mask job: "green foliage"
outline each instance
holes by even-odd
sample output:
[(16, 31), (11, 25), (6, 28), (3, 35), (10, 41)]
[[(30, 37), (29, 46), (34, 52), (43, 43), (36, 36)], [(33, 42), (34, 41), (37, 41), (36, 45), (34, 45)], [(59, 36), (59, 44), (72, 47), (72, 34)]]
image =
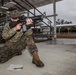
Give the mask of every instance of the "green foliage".
[(72, 21), (67, 21), (63, 19), (57, 19), (56, 24), (59, 24), (57, 25), (62, 24), (72, 24)]

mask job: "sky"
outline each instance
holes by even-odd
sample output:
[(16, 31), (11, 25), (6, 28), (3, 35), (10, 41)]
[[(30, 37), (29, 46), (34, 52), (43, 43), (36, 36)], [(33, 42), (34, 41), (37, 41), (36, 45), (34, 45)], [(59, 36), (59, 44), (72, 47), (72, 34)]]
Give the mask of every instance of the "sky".
[[(73, 24), (76, 24), (76, 0), (62, 0), (64, 1), (57, 2), (56, 5), (56, 13), (58, 14), (57, 19), (59, 18), (62, 19), (69, 21), (72, 21)], [(43, 13), (46, 12), (46, 15), (52, 15), (53, 13), (53, 4), (48, 4), (50, 5), (47, 5), (37, 8), (38, 9)], [(48, 19), (53, 20), (52, 16), (51, 18)]]

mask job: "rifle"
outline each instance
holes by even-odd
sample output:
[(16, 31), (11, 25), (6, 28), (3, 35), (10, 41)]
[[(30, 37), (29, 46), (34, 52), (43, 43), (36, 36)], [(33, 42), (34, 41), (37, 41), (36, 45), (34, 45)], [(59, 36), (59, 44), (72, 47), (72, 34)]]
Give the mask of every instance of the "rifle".
[(30, 17), (26, 17), (23, 15), (19, 17), (19, 23), (23, 24), (22, 25), (22, 29), (24, 33), (26, 31), (33, 25), (30, 25), (26, 26), (26, 21), (25, 20), (26, 18), (30, 18), (34, 21), (40, 20), (44, 20), (43, 19), (41, 15)]

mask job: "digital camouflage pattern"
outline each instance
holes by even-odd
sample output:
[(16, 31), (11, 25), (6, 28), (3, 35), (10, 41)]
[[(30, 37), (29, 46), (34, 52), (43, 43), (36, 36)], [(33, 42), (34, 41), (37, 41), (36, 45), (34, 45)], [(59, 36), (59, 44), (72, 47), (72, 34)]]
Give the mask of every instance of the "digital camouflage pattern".
[(10, 17), (13, 18), (19, 17), (19, 11), (17, 10), (12, 10), (14, 11), (10, 11)]
[(5, 42), (17, 42), (23, 34), (22, 30), (18, 31), (15, 31), (12, 27), (10, 30), (9, 23), (9, 22), (5, 24), (2, 34), (2, 37), (6, 40), (8, 40)]
[(25, 46), (28, 46), (28, 50), (30, 53), (32, 55), (34, 51), (38, 51), (36, 44), (35, 44), (33, 39), (32, 36), (32, 29), (31, 28), (27, 31), (24, 33), (23, 34), (22, 30), (18, 31), (14, 31), (13, 28), (11, 29), (10, 30), (9, 23), (6, 23), (4, 27), (4, 29), (2, 35), (5, 40), (6, 38), (6, 41), (5, 46), (0, 48), (0, 63), (3, 63), (7, 61), (14, 56), (15, 56), (24, 49), (27, 47)]

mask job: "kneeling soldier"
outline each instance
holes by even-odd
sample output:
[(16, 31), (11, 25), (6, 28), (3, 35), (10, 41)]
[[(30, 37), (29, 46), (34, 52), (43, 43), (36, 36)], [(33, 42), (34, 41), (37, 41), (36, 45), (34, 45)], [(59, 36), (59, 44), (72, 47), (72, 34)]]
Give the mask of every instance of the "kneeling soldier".
[[(19, 55), (23, 54), (22, 53), (22, 50), (26, 48), (27, 45), (28, 47), (28, 49), (33, 58), (32, 60), (32, 64), (33, 63), (38, 67), (43, 67), (44, 65), (44, 64), (40, 59), (38, 55), (38, 50), (36, 45), (32, 37), (32, 31), (31, 27), (28, 27), (28, 30), (24, 32), (22, 31), (22, 27), (21, 23), (17, 22), (19, 21), (18, 15), (19, 17), (19, 11), (15, 9), (16, 10), (12, 10), (10, 14), (11, 16), (11, 21), (6, 23), (3, 30), (2, 35), (5, 40), (6, 40), (5, 45), (5, 46), (0, 48), (0, 63), (3, 63), (7, 61), (14, 56)], [(30, 26), (28, 25), (32, 24), (32, 19), (28, 18), (26, 20), (26, 26)]]

